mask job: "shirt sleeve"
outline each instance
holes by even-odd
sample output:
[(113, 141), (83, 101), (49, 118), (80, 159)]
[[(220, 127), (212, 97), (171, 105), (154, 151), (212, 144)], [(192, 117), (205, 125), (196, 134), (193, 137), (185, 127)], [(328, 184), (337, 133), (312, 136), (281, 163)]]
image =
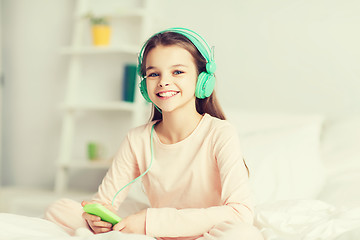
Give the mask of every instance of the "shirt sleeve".
[[(100, 185), (97, 192), (92, 200), (108, 205), (112, 204), (113, 199), (119, 190), (139, 175), (139, 170), (129, 139), (129, 135), (122, 141), (122, 142), (117, 153), (114, 158), (111, 166), (107, 172)], [(116, 196), (113, 207), (117, 210), (126, 197), (129, 191), (130, 186), (125, 188)]]
[(236, 130), (231, 126), (226, 126), (214, 136), (213, 149), (219, 170), (221, 181), (221, 197), (222, 205), (205, 208), (178, 209), (174, 208), (150, 208), (147, 210), (146, 223), (146, 234), (150, 236), (159, 237), (181, 237), (201, 235), (209, 231), (212, 227), (221, 222), (230, 221), (234, 222), (238, 221), (253, 224), (253, 203), (248, 181), (248, 173), (244, 163), (239, 140)]

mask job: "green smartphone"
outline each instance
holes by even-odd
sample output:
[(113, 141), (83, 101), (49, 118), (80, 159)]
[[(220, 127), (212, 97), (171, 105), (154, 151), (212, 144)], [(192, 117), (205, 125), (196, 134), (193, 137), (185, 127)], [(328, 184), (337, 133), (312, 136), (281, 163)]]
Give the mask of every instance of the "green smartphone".
[(105, 221), (110, 223), (114, 225), (121, 221), (122, 219), (122, 218), (118, 216), (113, 212), (108, 209), (104, 206), (100, 204), (96, 203), (94, 204), (88, 204), (83, 207), (83, 210), (88, 213), (94, 215), (99, 216), (103, 222), (104, 221)]

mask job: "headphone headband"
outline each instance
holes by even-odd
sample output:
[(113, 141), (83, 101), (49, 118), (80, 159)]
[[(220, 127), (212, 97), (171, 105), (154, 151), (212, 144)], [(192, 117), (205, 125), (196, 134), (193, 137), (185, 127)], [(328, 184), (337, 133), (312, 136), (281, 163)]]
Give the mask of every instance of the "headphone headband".
[(210, 74), (214, 73), (216, 68), (214, 60), (214, 55), (213, 50), (214, 48), (209, 46), (209, 45), (203, 37), (194, 31), (186, 28), (174, 27), (176, 28), (169, 28), (159, 32), (151, 36), (148, 41), (146, 41), (144, 45), (142, 47), (138, 55), (138, 67), (139, 65), (138, 74), (142, 77), (143, 77), (141, 73), (141, 65), (143, 60), (143, 56), (145, 48), (146, 47), (149, 40), (153, 37), (159, 34), (167, 32), (172, 32), (180, 34), (184, 36), (190, 40), (199, 51), (208, 63), (210, 63), (211, 67), (207, 67), (207, 69)]

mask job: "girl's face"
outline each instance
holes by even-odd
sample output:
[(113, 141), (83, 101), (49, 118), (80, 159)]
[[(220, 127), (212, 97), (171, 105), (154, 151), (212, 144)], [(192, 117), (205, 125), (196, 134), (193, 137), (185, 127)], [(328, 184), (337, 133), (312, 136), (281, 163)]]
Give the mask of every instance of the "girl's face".
[(148, 94), (153, 103), (159, 107), (163, 112), (171, 112), (180, 109), (193, 109), (191, 108), (185, 108), (185, 106), (193, 106), (195, 110), (195, 90), (198, 74), (194, 59), (190, 53), (185, 49), (176, 45), (166, 46), (160, 45), (151, 50), (146, 57), (146, 75), (147, 79), (146, 81)]

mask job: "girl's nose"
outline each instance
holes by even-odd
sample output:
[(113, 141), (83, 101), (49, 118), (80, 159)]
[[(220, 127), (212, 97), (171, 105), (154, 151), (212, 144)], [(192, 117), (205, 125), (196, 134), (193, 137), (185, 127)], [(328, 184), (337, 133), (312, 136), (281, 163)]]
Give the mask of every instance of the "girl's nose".
[(170, 85), (168, 83), (164, 83), (160, 82), (159, 85), (160, 87), (164, 87)]
[(159, 82), (158, 85), (159, 87), (163, 87), (168, 86), (170, 81), (168, 77), (162, 77)]

